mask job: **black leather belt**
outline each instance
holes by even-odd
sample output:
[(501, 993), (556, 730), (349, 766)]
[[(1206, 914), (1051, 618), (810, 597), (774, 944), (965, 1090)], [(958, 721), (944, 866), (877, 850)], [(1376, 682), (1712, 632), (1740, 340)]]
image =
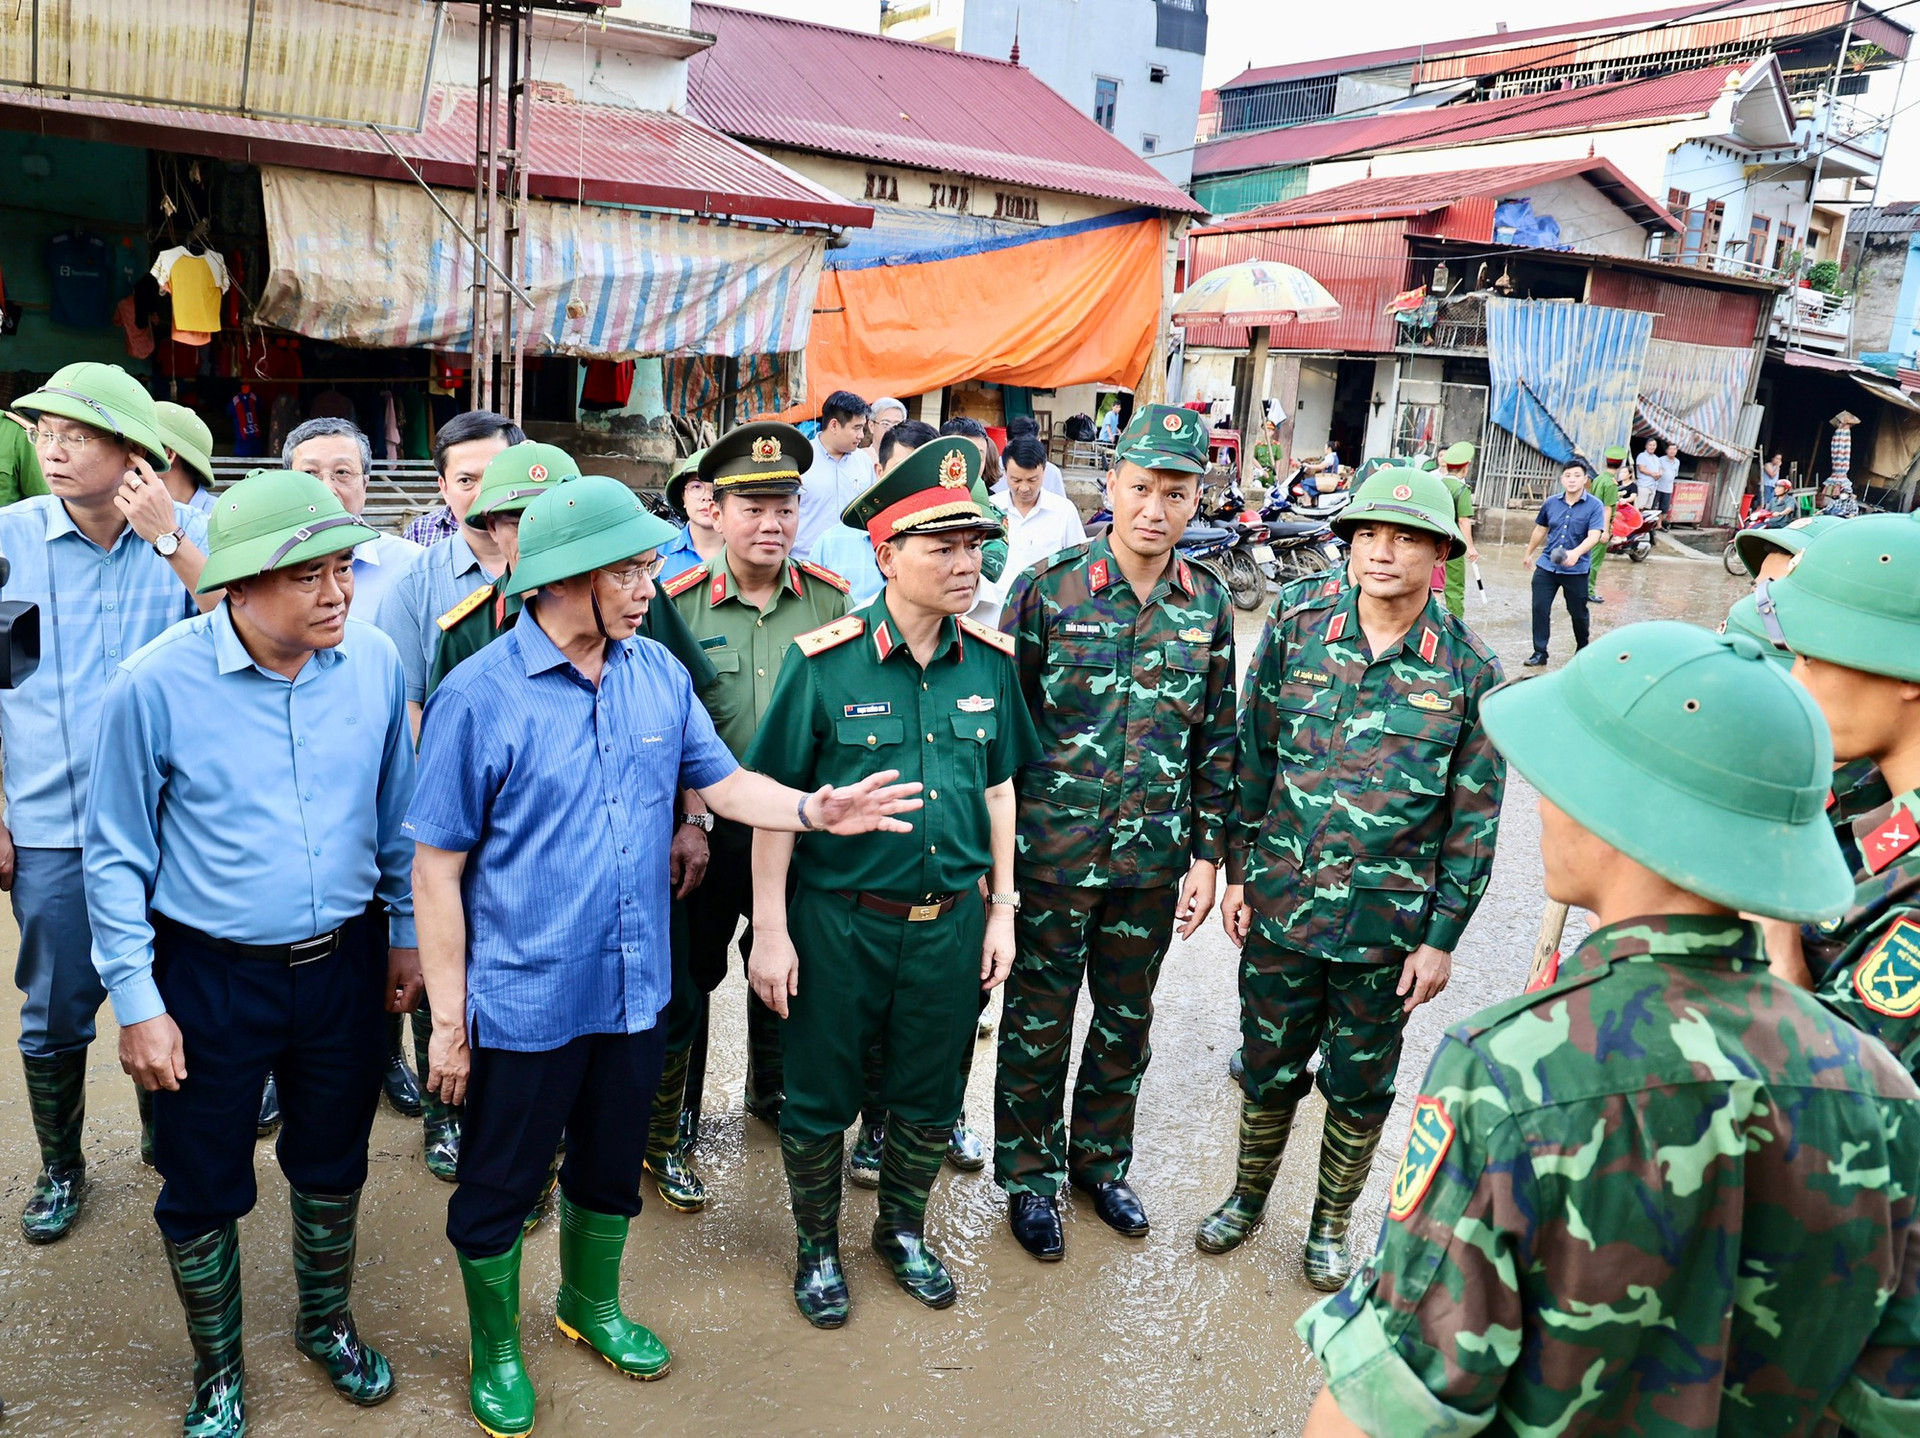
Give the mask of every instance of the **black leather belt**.
[(299, 966), (326, 958), (338, 951), (343, 940), (345, 925), (327, 933), (289, 944), (259, 945), (245, 944), (210, 935), (155, 912), (152, 917), (155, 931), (238, 958), (276, 963), (289, 967)]
[(924, 922), (936, 919), (951, 911), (960, 895), (954, 894), (936, 898), (930, 897), (921, 903), (909, 903), (890, 899), (868, 892), (840, 891), (835, 893), (844, 900), (888, 917), (905, 919), (909, 922)]

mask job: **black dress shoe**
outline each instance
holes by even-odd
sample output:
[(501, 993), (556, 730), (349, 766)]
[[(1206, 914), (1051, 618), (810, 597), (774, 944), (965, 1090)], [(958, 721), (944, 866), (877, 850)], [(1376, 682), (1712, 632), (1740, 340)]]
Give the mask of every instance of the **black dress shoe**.
[(1149, 1221), (1137, 1196), (1124, 1181), (1088, 1184), (1075, 1181), (1075, 1186), (1092, 1198), (1097, 1216), (1111, 1228), (1124, 1236), (1138, 1237), (1149, 1233)]
[(1009, 1196), (1008, 1220), (1010, 1229), (1018, 1242), (1033, 1257), (1044, 1262), (1057, 1262), (1063, 1257), (1064, 1243), (1057, 1197), (1018, 1193)]
[(1524, 662), (1524, 667), (1541, 667), (1547, 664), (1548, 656), (1545, 651), (1535, 650)]

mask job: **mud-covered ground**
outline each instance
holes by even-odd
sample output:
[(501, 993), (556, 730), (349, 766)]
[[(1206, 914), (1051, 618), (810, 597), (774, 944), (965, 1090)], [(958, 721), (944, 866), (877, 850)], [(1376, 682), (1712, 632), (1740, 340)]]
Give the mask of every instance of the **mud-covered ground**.
[[(625, 1260), (625, 1304), (673, 1348), (673, 1372), (657, 1384), (631, 1383), (552, 1328), (557, 1243), (550, 1223), (527, 1239), (522, 1326), (544, 1434), (1297, 1434), (1319, 1380), (1291, 1325), (1316, 1296), (1299, 1274), (1299, 1249), (1312, 1199), (1321, 1102), (1308, 1100), (1265, 1227), (1239, 1251), (1217, 1259), (1195, 1251), (1193, 1227), (1231, 1186), (1237, 1097), (1223, 1067), (1238, 1038), (1234, 953), (1212, 920), (1196, 940), (1175, 946), (1164, 967), (1132, 1176), (1155, 1226), (1144, 1241), (1114, 1236), (1079, 1202), (1069, 1206), (1065, 1262), (1037, 1265), (1013, 1243), (990, 1174), (943, 1174), (930, 1207), (930, 1234), (962, 1286), (956, 1307), (930, 1313), (898, 1291), (864, 1241), (875, 1199), (850, 1187), (843, 1228), (854, 1315), (840, 1332), (816, 1332), (796, 1315), (789, 1292), (792, 1237), (775, 1133), (741, 1112), (745, 988), (737, 972), (718, 994), (700, 1163), (712, 1200), (703, 1215), (676, 1215), (648, 1195)], [(39, 1435), (175, 1434), (190, 1390), (191, 1355), (150, 1214), (159, 1179), (139, 1163), (133, 1094), (117, 1063), (111, 1014), (104, 1009), (92, 1061), (87, 1149), (94, 1184), (77, 1230), (50, 1249), (26, 1246), (13, 1222), (38, 1163), (18, 1066), (0, 1063), (0, 1381), (6, 1431)], [(465, 1304), (443, 1225), (448, 1189), (422, 1167), (418, 1126), (383, 1108), (374, 1130), (354, 1301), (361, 1330), (393, 1360), (399, 1391), (382, 1409), (359, 1411), (339, 1400), (288, 1339), (294, 1303), (284, 1186), (266, 1141), (259, 1148), (260, 1205), (242, 1225), (250, 1429), (262, 1438), (350, 1433), (365, 1438), (468, 1432)], [(1444, 1026), (1521, 987), (1542, 906), (1532, 792), (1519, 780), (1510, 785), (1492, 886), (1456, 957), (1453, 985), (1409, 1024), (1400, 1102), (1353, 1227), (1356, 1250), (1372, 1248), (1417, 1081)], [(1714, 624), (1745, 588), (1717, 563), (1660, 555), (1640, 566), (1609, 560), (1597, 628), (1661, 616)], [(1469, 596), (1469, 615), (1513, 670), (1529, 651), (1523, 519), (1513, 520), (1510, 546), (1483, 543), (1487, 597)], [(990, 1127), (993, 1047), (981, 1044), (968, 1110)], [(15, 940), (10, 914), (0, 921), (0, 948), (9, 959)], [(1259, 616), (1242, 616), (1243, 652), (1250, 652)], [(1561, 613), (1555, 664), (1572, 652)]]

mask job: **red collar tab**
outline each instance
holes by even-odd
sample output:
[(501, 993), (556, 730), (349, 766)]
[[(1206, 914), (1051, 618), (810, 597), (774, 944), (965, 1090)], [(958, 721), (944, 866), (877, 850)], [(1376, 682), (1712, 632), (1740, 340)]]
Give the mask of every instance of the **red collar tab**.
[(1892, 815), (1880, 826), (1867, 836), (1861, 846), (1861, 854), (1870, 874), (1878, 874), (1920, 842), (1920, 821), (1903, 807), (1896, 807)]
[(505, 606), (507, 597), (503, 589), (496, 593), (493, 605), (494, 615), (494, 622), (496, 630), (503, 628), (506, 615)]
[(712, 574), (710, 589), (710, 607), (719, 605), (726, 599), (728, 591), (726, 570), (722, 568)]
[(1418, 651), (1422, 660), (1429, 663), (1434, 662), (1439, 644), (1439, 637), (1431, 628), (1424, 629)]
[(873, 638), (878, 659), (884, 662), (896, 646), (896, 641), (890, 631), (890, 621), (884, 619), (874, 627)]
[(1334, 642), (1340, 640), (1345, 634), (1347, 618), (1346, 610), (1337, 610), (1332, 616), (1325, 632), (1325, 642)]
[(803, 583), (798, 565), (790, 561), (788, 567), (788, 583), (792, 593), (797, 597), (804, 596)]
[(1089, 568), (1089, 587), (1091, 593), (1098, 594), (1111, 583), (1109, 562), (1103, 558), (1092, 562)]
[(1195, 587), (1191, 573), (1184, 559), (1176, 559), (1175, 578), (1182, 590), (1190, 596), (1195, 593)]

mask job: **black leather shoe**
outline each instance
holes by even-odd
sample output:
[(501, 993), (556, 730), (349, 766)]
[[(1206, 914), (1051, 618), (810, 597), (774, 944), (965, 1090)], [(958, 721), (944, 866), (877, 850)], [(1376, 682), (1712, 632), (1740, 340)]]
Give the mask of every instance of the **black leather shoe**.
[(1601, 596), (1596, 594), (1588, 596), (1588, 604), (1603, 604), (1607, 601)]
[(1149, 1233), (1149, 1221), (1137, 1196), (1124, 1181), (1090, 1184), (1075, 1182), (1075, 1186), (1092, 1198), (1097, 1216), (1111, 1228), (1124, 1236), (1138, 1237)]
[(1548, 654), (1544, 651), (1535, 650), (1524, 662), (1524, 667), (1541, 667), (1546, 665), (1548, 661)]
[(1030, 1255), (1043, 1262), (1057, 1262), (1063, 1257), (1064, 1243), (1058, 1203), (1055, 1197), (1023, 1193), (1009, 1195), (1008, 1219), (1010, 1228), (1015, 1238)]

